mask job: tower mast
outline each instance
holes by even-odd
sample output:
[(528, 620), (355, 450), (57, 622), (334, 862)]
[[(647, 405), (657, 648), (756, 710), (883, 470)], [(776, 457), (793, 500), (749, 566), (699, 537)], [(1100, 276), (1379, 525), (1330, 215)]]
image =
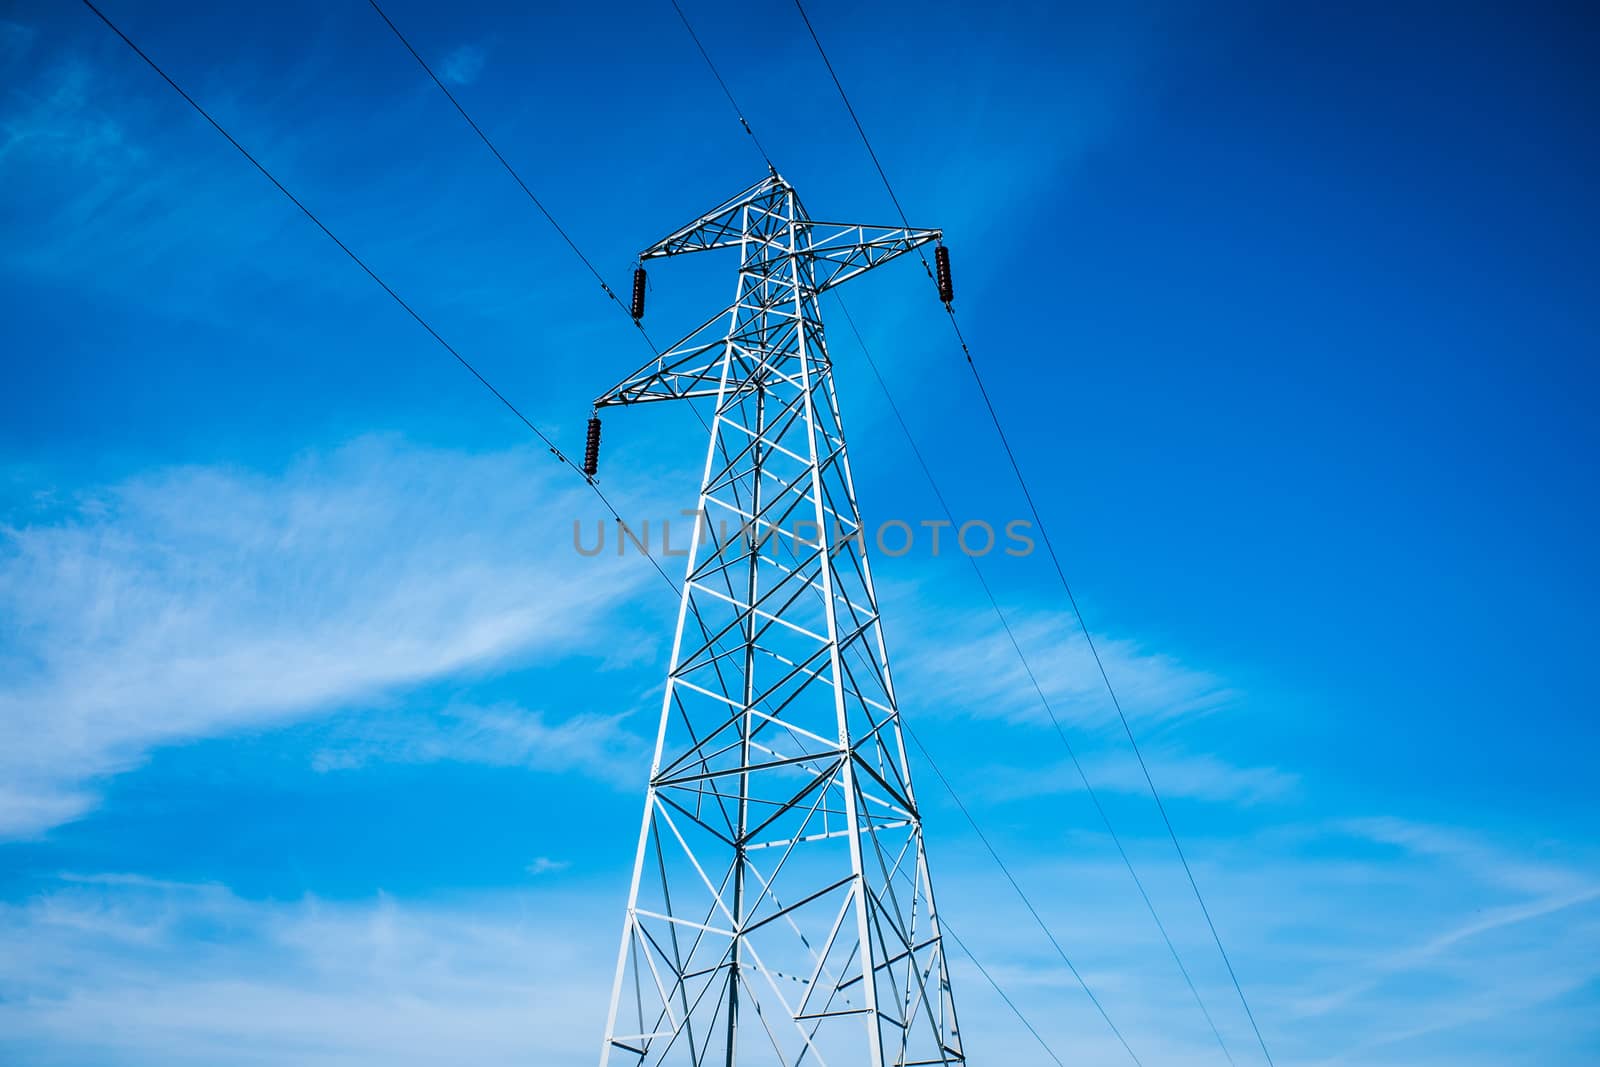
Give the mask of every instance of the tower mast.
[[(640, 261), (728, 247), (741, 252), (736, 302), (596, 400), (596, 409), (666, 400), (713, 401), (714, 412), (603, 1046), (601, 1067), (900, 1067), (965, 1064), (934, 898), (818, 302), (820, 293), (942, 235), (937, 231), (812, 221), (789, 183), (775, 173), (643, 251)], [(642, 314), (643, 274), (636, 275), (634, 311)]]

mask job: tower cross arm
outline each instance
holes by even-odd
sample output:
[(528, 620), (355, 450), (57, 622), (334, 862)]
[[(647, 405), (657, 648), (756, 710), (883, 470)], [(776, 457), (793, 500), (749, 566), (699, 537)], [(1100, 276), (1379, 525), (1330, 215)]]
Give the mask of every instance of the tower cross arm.
[(639, 252), (640, 262), (696, 252), (738, 247), (743, 250), (746, 269), (771, 276), (788, 271), (791, 258), (802, 258), (805, 276), (815, 279), (814, 292), (822, 292), (895, 257), (942, 238), (941, 230), (816, 221), (805, 218), (801, 209), (787, 205), (784, 194), (791, 191), (781, 177), (772, 174)]
[(700, 251), (742, 246), (752, 230), (778, 234), (786, 220), (777, 213), (774, 194), (787, 187), (773, 175), (760, 181), (643, 250), (638, 257), (642, 261)]
[(729, 342), (722, 325), (735, 309), (736, 305), (717, 313), (665, 351), (639, 368), (595, 399), (595, 408), (669, 400), (714, 397), (718, 395), (724, 355)]
[(942, 230), (875, 226), (847, 223), (811, 222), (807, 226), (808, 245), (799, 253), (812, 259), (816, 292), (825, 291), (891, 259), (942, 238)]

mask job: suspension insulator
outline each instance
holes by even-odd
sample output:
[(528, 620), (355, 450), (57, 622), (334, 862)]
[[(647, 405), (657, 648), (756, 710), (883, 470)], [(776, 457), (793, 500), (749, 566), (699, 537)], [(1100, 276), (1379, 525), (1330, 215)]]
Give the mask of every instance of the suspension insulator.
[(635, 322), (641, 321), (645, 307), (645, 296), (647, 275), (644, 267), (639, 267), (634, 270), (631, 309), (631, 315)]
[(936, 247), (935, 256), (936, 279), (941, 301), (948, 305), (953, 299), (953, 291), (949, 252), (945, 246), (941, 244)]
[(601, 419), (596, 415), (590, 418), (587, 425), (583, 470), (586, 477), (592, 478), (597, 474), (601, 434)]

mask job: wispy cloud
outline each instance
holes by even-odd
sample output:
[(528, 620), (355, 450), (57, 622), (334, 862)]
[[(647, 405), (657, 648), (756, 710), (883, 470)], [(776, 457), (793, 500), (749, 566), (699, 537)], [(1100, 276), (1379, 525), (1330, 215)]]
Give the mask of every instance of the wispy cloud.
[(15, 62), (31, 49), (38, 32), (33, 27), (12, 20), (0, 19), (0, 62), (9, 65)]
[[(30, 30), (0, 33), (0, 49), (19, 41), (0, 94), (0, 164), (5, 167), (10, 204), (8, 240), (0, 244), (0, 271), (74, 290), (115, 306), (128, 299), (128, 276), (162, 276), (164, 284), (139, 292), (136, 303), (181, 321), (238, 328), (234, 297), (264, 281), (288, 283), (326, 294), (372, 293), (358, 270), (310, 270), (304, 254), (283, 255), (284, 244), (315, 233), (309, 224), (144, 68), (127, 62), (120, 43), (91, 35), (97, 46), (57, 38), (30, 48)], [(441, 236), (476, 242), (481, 236), (419, 216), (399, 235), (392, 225), (392, 203), (449, 188), (454, 175), (436, 159), (413, 155), (392, 160), (352, 195), (336, 161), (352, 149), (352, 129), (344, 113), (318, 104), (287, 112), (316, 83), (315, 100), (324, 102), (350, 67), (336, 51), (312, 46), (285, 69), (217, 58), (209, 76), (188, 75), (184, 86), (376, 268), (391, 277), (423, 248), (447, 273), (435, 275), (437, 307), (446, 300), (475, 309), (511, 299), (504, 287), (484, 287), (480, 264), (450, 268), (460, 257), (439, 255)], [(372, 138), (370, 152), (383, 152), (386, 138), (413, 130), (416, 117), (405, 107), (365, 113), (359, 135)], [(476, 69), (465, 55), (460, 72)]]
[[(392, 440), (366, 439), (327, 455), (308, 455), (275, 476), (214, 467), (167, 469), (79, 497), (65, 516), (17, 517), (0, 531), (0, 617), (7, 619), (0, 717), (0, 835), (29, 835), (81, 814), (94, 804), (94, 780), (135, 766), (153, 746), (278, 723), (452, 674), (576, 649), (602, 610), (626, 596), (646, 572), (616, 559), (570, 566), (570, 515), (586, 513), (587, 501), (552, 482), (531, 452), (473, 456), (407, 447)], [(434, 741), (434, 752), (517, 738), (527, 759), (538, 741), (560, 741), (567, 756), (599, 759), (621, 741), (614, 722), (550, 723), (490, 709), (456, 720), (456, 734)]]
[[(1164, 797), (1247, 804), (1283, 799), (1293, 794), (1299, 783), (1299, 776), (1271, 767), (1238, 767), (1210, 754), (1186, 754), (1173, 750), (1144, 751), (1146, 762)], [(1012, 800), (1083, 791), (1083, 782), (1068, 760), (998, 768), (990, 777), (997, 783), (989, 793), (994, 800)], [(1096, 790), (1145, 795), (1149, 789), (1136, 757), (1127, 752), (1082, 758), (1083, 771)]]
[[(1032, 682), (1012, 644), (991, 613), (981, 612), (940, 629), (924, 626), (918, 642), (903, 650), (909, 666), (900, 671), (943, 709), (975, 718), (1040, 723), (1049, 721)], [(1007, 618), (1052, 709), (1061, 721), (1092, 729), (1110, 730), (1118, 722), (1096, 665), (1074, 617), (1060, 612), (1007, 608)], [(1219, 678), (1126, 637), (1097, 633), (1094, 641), (1125, 710), (1134, 718), (1161, 725), (1223, 708), (1238, 695)], [(922, 604), (918, 612), (931, 619), (941, 614)], [(949, 655), (950, 648), (961, 648), (961, 656)]]
[(625, 727), (626, 714), (580, 714), (561, 721), (512, 705), (498, 705), (490, 707), (451, 707), (436, 715), (423, 718), (413, 715), (381, 717), (377, 722), (366, 720), (344, 729), (312, 758), (314, 767), (322, 772), (358, 768), (374, 762), (414, 763), (467, 762), (554, 772), (574, 771), (620, 786), (642, 788), (650, 752), (643, 736)]
[[(223, 884), (179, 882), (123, 872), (63, 875), (27, 901), (0, 906), (0, 1055), (31, 1063), (41, 1048), (68, 1061), (120, 1065), (212, 1063), (409, 1064), (461, 1057), (567, 1066), (590, 1062), (603, 1020), (618, 919), (612, 896), (573, 881), (567, 860), (538, 857), (528, 864), (525, 886), (434, 903), (396, 899), (261, 901), (243, 899)], [(1453, 870), (1433, 871), (1416, 855), (1396, 869), (1338, 854), (1305, 854), (1281, 837), (1277, 848), (1253, 842), (1260, 868), (1247, 873), (1202, 861), (1199, 872), (1280, 1063), (1495, 1067), (1514, 1046), (1545, 1063), (1570, 1064), (1593, 1025), (1561, 1007), (1564, 997), (1600, 976), (1590, 945), (1598, 928), (1590, 905), (1479, 917)], [(1211, 1067), (1219, 1054), (1115, 865), (1065, 853), (1017, 868), (1026, 884), (1071, 886), (1038, 903), (1092, 986), (1146, 1062)], [(944, 863), (939, 870), (945, 916), (1069, 1062), (1116, 1062), (1121, 1052), (1072, 978), (987, 870)], [(1369, 972), (1369, 952), (1431, 922), (1456, 930), (1463, 922), (1493, 925), (1416, 960), (1407, 981), (1363, 988), (1319, 1014), (1293, 1013), (1297, 995)], [(1007, 1064), (1045, 1061), (959, 950), (953, 967), (969, 1050)], [(1198, 919), (1168, 911), (1173, 931), (1235, 1055), (1253, 1041)], [(1434, 919), (1422, 919), (1390, 894), (1401, 882)], [(1157, 869), (1149, 882), (1159, 901), (1171, 900), (1168, 871)], [(1353, 907), (1369, 918), (1365, 928), (1347, 920)], [(1322, 848), (1350, 838), (1324, 833)]]
[(1495, 846), (1474, 835), (1458, 830), (1411, 821), (1391, 816), (1342, 820), (1334, 823), (1334, 829), (1381, 844), (1394, 846), (1415, 855), (1445, 861), (1479, 882), (1524, 893), (1557, 896), (1583, 890), (1591, 882), (1562, 863), (1539, 861)]
[[(1186, 839), (1190, 860), (1278, 1063), (1493, 1067), (1507, 1062), (1586, 1063), (1581, 1053), (1600, 1031), (1571, 994), (1600, 979), (1600, 961), (1592, 951), (1600, 925), (1600, 873), (1572, 864), (1566, 877), (1592, 888), (1561, 896), (1508, 899), (1506, 892), (1463, 877), (1460, 868), (1416, 851), (1375, 857), (1370, 847), (1325, 824), (1300, 836), (1273, 832)], [(1219, 1062), (1219, 1053), (1109, 844), (1079, 837), (1014, 869), (1050, 925), (1146, 1062), (1198, 1065)], [(1065, 970), (997, 874), (949, 862), (948, 853), (934, 853), (943, 912), (1062, 1050), (1103, 1032), (1103, 1023), (1086, 1011)], [(1180, 870), (1163, 841), (1124, 839), (1235, 1057), (1255, 1042)], [(962, 972), (963, 1022), (974, 1041), (1004, 1018), (975, 1015), (969, 1006), (986, 994), (975, 977)], [(1477, 842), (1482, 851), (1527, 864), (1526, 850)], [(1473, 836), (1460, 828), (1435, 827), (1440, 836), (1465, 841)], [(1039, 1062), (1036, 1051), (1022, 1048), (1015, 1062)], [(1087, 1056), (1112, 1062), (1113, 1048)], [(997, 1014), (1005, 1006), (985, 999)]]
[(130, 878), (76, 879), (18, 905), (0, 906), (0, 1060), (37, 1063), (42, 1054), (104, 1064), (428, 1064), (459, 1060), (569, 1064), (587, 1063), (598, 1045), (605, 1005), (594, 991), (607, 987), (615, 924), (572, 923), (585, 906), (575, 895), (552, 888), (535, 900), (510, 891), (446, 905), (407, 904), (385, 896), (348, 904), (308, 898), (284, 903), (244, 900), (223, 886), (181, 886)]
[(471, 45), (464, 45), (455, 49), (447, 55), (440, 65), (440, 75), (442, 80), (457, 85), (464, 85), (475, 81), (481, 74), (485, 65), (486, 55), (482, 48)]
[[(1405, 977), (1426, 976), (1488, 996), (1494, 991), (1519, 1002), (1562, 969), (1553, 961), (1542, 965), (1541, 982), (1511, 981), (1510, 962), (1545, 943), (1549, 935), (1538, 928), (1547, 921), (1559, 929), (1573, 925), (1563, 920), (1600, 900), (1600, 874), (1574, 867), (1536, 861), (1463, 831), (1386, 817), (1341, 821), (1330, 829), (1381, 843), (1400, 846), (1406, 853), (1398, 869), (1413, 871), (1421, 864), (1440, 882), (1453, 882), (1458, 886), (1395, 939), (1354, 960), (1354, 978), (1297, 1001), (1294, 1012), (1301, 1017), (1323, 1016), (1344, 1010), (1389, 988)], [(1393, 1034), (1353, 1048), (1347, 1056), (1471, 1021), (1447, 1010), (1434, 1022), (1397, 1028)], [(1600, 974), (1600, 964), (1583, 971), (1583, 981)], [(1507, 892), (1518, 894), (1522, 899), (1502, 900)]]
[[(141, 149), (129, 143), (122, 125), (90, 104), (90, 92), (94, 85), (93, 71), (81, 58), (63, 58), (31, 92), (18, 89), (0, 120), (0, 164), (26, 153), (58, 165), (90, 168), (107, 173), (144, 161)], [(0, 59), (7, 53), (20, 57), (30, 39), (23, 30), (6, 31), (0, 23)]]

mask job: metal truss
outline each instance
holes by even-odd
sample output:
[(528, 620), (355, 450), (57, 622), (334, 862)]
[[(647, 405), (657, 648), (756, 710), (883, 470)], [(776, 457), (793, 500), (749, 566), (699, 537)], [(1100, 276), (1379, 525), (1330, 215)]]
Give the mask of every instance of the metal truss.
[(881, 1067), (965, 1063), (923, 842), (817, 299), (820, 292), (941, 236), (938, 231), (814, 222), (786, 181), (775, 173), (642, 252), (643, 260), (736, 246), (741, 254), (737, 298), (731, 306), (596, 400), (596, 408), (673, 399), (714, 399), (715, 410), (600, 1063), (628, 1067)]

